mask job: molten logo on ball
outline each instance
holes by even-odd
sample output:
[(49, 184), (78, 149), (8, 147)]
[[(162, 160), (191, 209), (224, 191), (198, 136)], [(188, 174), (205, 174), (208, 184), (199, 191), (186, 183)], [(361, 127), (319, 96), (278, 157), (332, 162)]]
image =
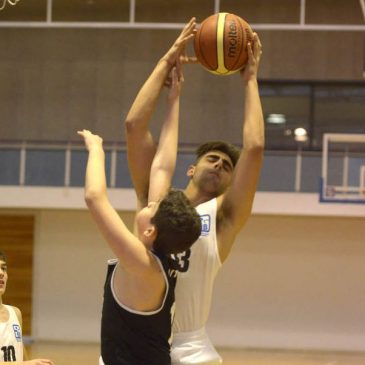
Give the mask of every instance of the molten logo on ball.
[(246, 64), (248, 59), (247, 48), (247, 44), (252, 38), (252, 31), (248, 23), (237, 15), (226, 13), (217, 13), (205, 19), (197, 31), (194, 41), (194, 47), (196, 56), (201, 64), (209, 71), (215, 74), (222, 75), (228, 75), (236, 72), (243, 68)]
[(229, 49), (228, 56), (231, 57), (236, 57), (237, 51), (237, 26), (235, 21), (234, 20), (230, 20), (229, 25), (229, 31), (228, 35), (229, 43)]

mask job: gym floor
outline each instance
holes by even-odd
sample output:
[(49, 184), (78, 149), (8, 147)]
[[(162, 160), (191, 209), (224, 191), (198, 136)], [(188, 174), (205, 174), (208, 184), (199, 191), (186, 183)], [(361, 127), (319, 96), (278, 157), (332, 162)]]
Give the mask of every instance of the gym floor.
[[(224, 365), (365, 365), (365, 353), (322, 352), (302, 351), (285, 351), (232, 349), (219, 349), (219, 352), (222, 356), (224, 360)], [(55, 365), (98, 365), (99, 349), (99, 344), (56, 342), (36, 342), (27, 347), (30, 358), (49, 358), (53, 361)]]

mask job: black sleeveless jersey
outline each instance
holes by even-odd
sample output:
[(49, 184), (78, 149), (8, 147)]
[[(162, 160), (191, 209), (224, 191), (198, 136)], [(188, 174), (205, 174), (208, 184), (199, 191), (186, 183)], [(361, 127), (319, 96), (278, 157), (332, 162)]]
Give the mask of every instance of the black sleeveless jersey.
[(108, 270), (106, 280), (104, 287), (104, 298), (102, 314), (101, 331), (101, 353), (103, 361), (105, 365), (170, 365), (170, 344), (171, 330), (174, 308), (174, 292), (176, 281), (176, 275), (175, 271), (170, 269), (168, 259), (164, 258), (158, 257), (162, 266), (166, 282), (166, 288), (165, 299), (158, 310), (151, 312), (140, 312), (131, 310), (126, 307), (120, 305), (114, 298), (111, 287), (112, 277), (115, 268), (118, 261), (113, 259), (108, 262)]

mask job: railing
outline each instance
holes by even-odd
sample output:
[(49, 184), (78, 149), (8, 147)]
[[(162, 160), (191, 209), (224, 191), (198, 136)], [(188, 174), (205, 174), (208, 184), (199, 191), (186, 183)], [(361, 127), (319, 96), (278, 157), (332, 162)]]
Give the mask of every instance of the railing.
[[(180, 29), (185, 25), (182, 23), (140, 22), (136, 22), (136, 0), (129, 0), (129, 12), (128, 21), (114, 22), (110, 21), (98, 22), (94, 21), (88, 22), (84, 21), (80, 22), (74, 21), (53, 21), (53, 0), (47, 0), (45, 12), (46, 14), (44, 21), (0, 21), (0, 27), (39, 28), (94, 28), (125, 29)], [(359, 24), (312, 24), (306, 23), (306, 0), (301, 0), (299, 6), (299, 14), (297, 22), (293, 23), (252, 23), (251, 26), (256, 30), (290, 30), (313, 31), (356, 31), (363, 32), (365, 29), (365, 25)], [(212, 14), (221, 11), (221, 4), (222, 0), (212, 0), (211, 5)], [(351, 4), (362, 13), (365, 20), (365, 7), (364, 0), (360, 0), (360, 4)], [(10, 3), (16, 3), (20, 0), (4, 0), (0, 0), (3, 8), (5, 7), (6, 1)]]
[[(83, 178), (85, 167), (79, 163), (86, 160), (87, 153), (84, 146), (72, 143), (44, 143), (23, 142), (19, 143), (0, 143), (0, 166), (4, 168), (11, 166), (12, 172), (11, 177), (6, 178), (6, 171), (2, 171), (0, 178), (0, 185), (16, 185), (23, 186), (27, 185), (62, 186), (66, 187), (73, 186), (80, 186), (80, 177)], [(107, 158), (108, 180), (108, 185), (113, 188), (117, 186), (116, 179), (118, 153), (125, 154), (125, 147), (115, 145), (104, 146)], [(46, 172), (52, 172), (52, 169), (59, 176), (60, 169), (63, 166), (52, 165), (52, 158), (54, 163), (62, 161), (64, 165), (62, 182), (58, 178), (58, 182), (50, 181), (49, 177)], [(36, 162), (39, 162), (37, 176), (35, 180), (32, 176), (29, 165), (33, 165), (33, 169)], [(75, 155), (81, 152), (86, 156), (79, 161), (74, 159)], [(72, 183), (72, 176), (79, 171), (80, 173), (78, 177)], [(39, 156), (34, 156), (29, 158), (33, 152), (40, 152)], [(14, 178), (14, 173), (16, 169), (18, 172), (18, 179)], [(56, 156), (51, 152), (60, 152), (61, 155)], [(3, 152), (9, 152), (5, 158)], [(71, 169), (76, 162), (76, 169)]]
[[(41, 143), (29, 142), (9, 143), (0, 141), (0, 186), (38, 186), (61, 187), (83, 187), (88, 153), (82, 144), (72, 142), (58, 143)], [(288, 192), (319, 192), (322, 166), (322, 151), (302, 151), (299, 146), (296, 151), (266, 151), (258, 189), (259, 191)], [(108, 187), (133, 189), (128, 169), (126, 147), (121, 144), (111, 144), (103, 143), (106, 155), (106, 171)], [(344, 167), (348, 167), (346, 175), (350, 183), (357, 186), (361, 178), (358, 166), (365, 164), (365, 157), (363, 153), (333, 152), (331, 156), (331, 169), (328, 173), (333, 185), (342, 185), (344, 173)], [(184, 187), (187, 182), (186, 171), (188, 166), (195, 161), (195, 148), (191, 146), (180, 146), (173, 185), (179, 188)]]
[[(83, 145), (75, 143), (40, 143), (28, 142), (10, 143), (0, 142), (0, 185), (35, 186), (83, 187), (84, 179), (87, 158), (87, 152)], [(320, 163), (321, 157), (319, 152), (304, 152), (299, 149), (295, 151), (275, 152), (266, 151), (265, 158), (259, 189), (265, 191), (318, 191), (318, 184), (320, 173)], [(126, 154), (126, 147), (120, 144), (104, 144), (106, 155), (106, 170), (108, 186), (112, 188), (133, 188), (129, 175)], [(185, 172), (189, 164), (193, 163), (195, 156), (193, 147), (184, 147), (179, 149), (174, 185), (183, 188), (187, 180)], [(308, 174), (308, 167), (313, 169), (312, 173)]]

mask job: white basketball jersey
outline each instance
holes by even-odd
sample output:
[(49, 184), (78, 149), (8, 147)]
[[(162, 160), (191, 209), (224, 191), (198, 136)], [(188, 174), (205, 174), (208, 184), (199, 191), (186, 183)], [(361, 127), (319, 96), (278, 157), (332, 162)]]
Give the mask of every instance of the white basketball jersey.
[(175, 295), (176, 310), (173, 328), (173, 333), (195, 331), (204, 327), (207, 321), (209, 314), (215, 277), (221, 266), (217, 244), (216, 227), (217, 199), (213, 199), (196, 207), (201, 218), (202, 228), (201, 236), (192, 246), (190, 250), (178, 255), (180, 272), (178, 274)]
[(0, 322), (0, 362), (8, 362), (23, 361), (23, 351), (22, 332), (21, 327), (14, 309), (10, 306), (6, 305), (5, 306), (9, 313), (9, 318), (7, 322)]

